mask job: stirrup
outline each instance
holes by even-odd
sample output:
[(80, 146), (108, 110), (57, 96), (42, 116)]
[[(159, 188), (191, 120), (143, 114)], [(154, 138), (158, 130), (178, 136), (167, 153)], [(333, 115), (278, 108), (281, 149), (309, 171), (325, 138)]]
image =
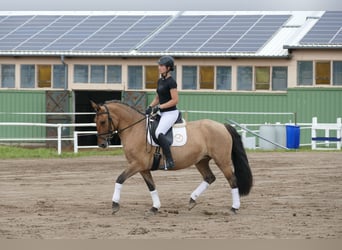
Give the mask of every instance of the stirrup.
[(173, 169), (175, 165), (173, 161), (174, 160), (170, 160), (169, 162), (166, 160), (165, 159), (164, 170), (166, 170)]

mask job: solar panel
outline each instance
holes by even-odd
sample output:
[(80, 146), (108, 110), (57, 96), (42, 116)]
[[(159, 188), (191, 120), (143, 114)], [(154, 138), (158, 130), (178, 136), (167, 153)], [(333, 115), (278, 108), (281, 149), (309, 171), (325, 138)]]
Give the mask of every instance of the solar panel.
[(323, 15), (312, 28), (303, 38), (299, 43), (303, 45), (308, 44), (341, 44), (342, 42), (341, 34), (342, 26), (342, 11), (326, 11)]
[(95, 31), (94, 28), (89, 26), (91, 22), (92, 18), (89, 16), (66, 16), (61, 18), (58, 23), (56, 21), (56, 25), (51, 25), (47, 31), (48, 32), (53, 31), (51, 30), (57, 29), (58, 35), (55, 35), (55, 39), (50, 43), (46, 45), (41, 49), (46, 50), (72, 50), (72, 48), (78, 44), (90, 34)]
[[(291, 15), (265, 15), (258, 14), (254, 15), (180, 15), (175, 17), (170, 15), (40, 15), (0, 16), (0, 50), (51, 51), (89, 51), (102, 52), (129, 52), (134, 49), (140, 52), (234, 52), (244, 52), (255, 53), (267, 43), (288, 19)], [(342, 11), (327, 11), (302, 40), (301, 43), (342, 44)]]
[(0, 29), (0, 48), (3, 50), (9, 50), (13, 48), (14, 44), (18, 43), (18, 38), (11, 36), (14, 32), (24, 25), (27, 21), (33, 18), (33, 16), (9, 16), (4, 18), (1, 22)]
[(26, 40), (16, 47), (17, 50), (42, 50), (53, 43), (66, 32), (68, 31), (83, 19), (85, 17), (58, 16), (54, 16), (50, 19), (41, 20), (42, 26), (39, 32), (37, 32), (32, 36), (27, 37)]
[(169, 48), (170, 51), (198, 51), (206, 41), (208, 41), (227, 21), (231, 19), (231, 16), (207, 16), (202, 19), (191, 29), (180, 39)]
[(255, 24), (253, 24), (250, 28), (229, 50), (231, 52), (255, 52), (259, 50), (272, 36), (284, 23), (284, 22), (288, 20), (290, 16), (288, 15), (272, 15), (268, 16), (264, 16), (258, 20)]
[(188, 31), (205, 16), (180, 16), (175, 19), (156, 35), (151, 39), (142, 47), (138, 50), (143, 51), (168, 51), (171, 46), (175, 43)]
[(136, 49), (137, 45), (141, 42), (146, 39), (157, 29), (170, 17), (168, 16), (140, 16), (138, 20), (134, 23), (124, 31), (116, 38), (112, 42), (102, 49), (102, 51), (128, 51), (132, 49)]
[(228, 21), (214, 36), (201, 47), (199, 51), (204, 52), (202, 51), (213, 52), (225, 52), (229, 50), (229, 48), (233, 46), (246, 32), (261, 16), (257, 15), (246, 15), (242, 16), (235, 16)]

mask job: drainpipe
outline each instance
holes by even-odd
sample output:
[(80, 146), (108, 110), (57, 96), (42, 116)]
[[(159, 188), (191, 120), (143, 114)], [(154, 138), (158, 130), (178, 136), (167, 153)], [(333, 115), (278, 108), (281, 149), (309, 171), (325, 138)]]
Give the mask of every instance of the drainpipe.
[(68, 86), (68, 66), (65, 62), (65, 56), (63, 55), (60, 56), (61, 61), (65, 68), (65, 77), (64, 90), (67, 90)]

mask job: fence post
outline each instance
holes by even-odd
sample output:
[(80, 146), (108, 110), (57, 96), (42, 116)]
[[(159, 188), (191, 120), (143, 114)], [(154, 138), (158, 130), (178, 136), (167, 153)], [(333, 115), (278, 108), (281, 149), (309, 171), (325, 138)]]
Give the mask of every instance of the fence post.
[(74, 153), (78, 153), (78, 135), (77, 131), (74, 131)]
[[(341, 138), (342, 128), (342, 121), (340, 117), (338, 118), (337, 119), (337, 124), (338, 128), (336, 132), (336, 136), (337, 138)], [(341, 147), (341, 140), (337, 142), (337, 149), (339, 149), (340, 151)]]
[[(317, 122), (317, 117), (313, 117), (312, 120), (311, 138), (315, 138), (317, 137), (316, 134), (317, 136), (316, 132)], [(314, 140), (311, 141), (311, 146), (312, 150), (315, 150), (317, 148), (316, 143), (316, 141)]]
[(58, 148), (58, 155), (60, 155), (62, 150), (62, 139), (61, 141), (62, 133), (62, 124), (57, 124), (57, 132)]

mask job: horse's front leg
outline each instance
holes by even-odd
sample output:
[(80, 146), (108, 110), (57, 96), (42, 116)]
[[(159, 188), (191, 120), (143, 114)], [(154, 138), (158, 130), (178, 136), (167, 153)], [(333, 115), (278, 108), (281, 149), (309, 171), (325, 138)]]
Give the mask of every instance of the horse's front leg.
[(118, 177), (115, 184), (113, 197), (112, 200), (112, 214), (114, 214), (119, 211), (120, 207), (120, 201), (121, 191), (123, 184), (128, 178), (132, 176), (138, 172), (136, 169), (132, 168), (128, 168), (122, 172)]
[(157, 214), (158, 210), (160, 209), (161, 205), (158, 193), (155, 187), (155, 182), (154, 184), (153, 178), (150, 171), (148, 170), (140, 172), (150, 192), (152, 199), (153, 204), (151, 209), (148, 211), (147, 215), (153, 215)]

